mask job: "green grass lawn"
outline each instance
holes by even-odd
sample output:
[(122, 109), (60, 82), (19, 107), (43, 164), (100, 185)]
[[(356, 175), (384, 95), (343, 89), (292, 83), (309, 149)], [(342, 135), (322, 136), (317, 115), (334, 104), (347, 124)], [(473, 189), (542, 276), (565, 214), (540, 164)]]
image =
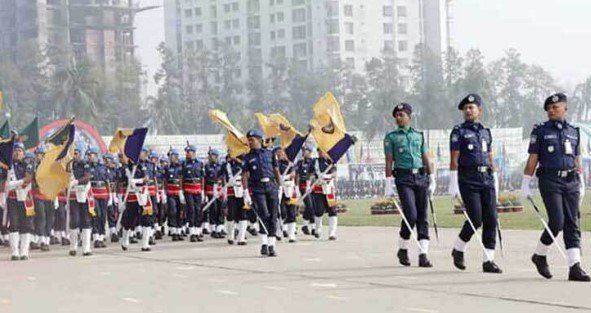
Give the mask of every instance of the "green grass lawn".
[[(379, 199), (372, 200), (347, 200), (341, 201), (348, 206), (348, 212), (344, 213), (339, 216), (339, 225), (352, 226), (399, 226), (401, 218), (397, 215), (370, 215), (370, 206)], [(499, 215), (501, 224), (503, 229), (520, 229), (541, 230), (543, 227), (536, 214), (530, 204), (526, 203), (524, 211), (515, 213), (500, 213)], [(433, 201), (436, 213), (438, 227), (443, 228), (459, 228), (465, 221), (463, 214), (458, 215), (453, 213), (451, 197), (436, 197)], [(591, 196), (588, 191), (583, 203), (582, 212), (583, 230), (587, 231), (591, 231)], [(536, 204), (545, 216), (545, 210), (539, 195), (535, 200)], [(431, 215), (428, 222), (432, 222)]]

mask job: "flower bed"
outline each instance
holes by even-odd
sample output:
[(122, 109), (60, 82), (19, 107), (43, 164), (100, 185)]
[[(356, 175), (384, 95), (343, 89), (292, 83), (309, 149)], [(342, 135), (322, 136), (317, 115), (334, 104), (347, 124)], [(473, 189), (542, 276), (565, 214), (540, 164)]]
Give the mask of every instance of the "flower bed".
[(388, 199), (383, 199), (373, 204), (370, 209), (372, 215), (394, 214), (399, 214), (399, 213), (394, 203), (394, 199), (390, 198)]

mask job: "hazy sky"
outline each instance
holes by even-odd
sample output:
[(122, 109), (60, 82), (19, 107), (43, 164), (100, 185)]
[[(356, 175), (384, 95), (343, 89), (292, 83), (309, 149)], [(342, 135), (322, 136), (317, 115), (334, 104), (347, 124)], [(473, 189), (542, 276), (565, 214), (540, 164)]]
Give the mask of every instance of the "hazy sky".
[[(512, 47), (520, 51), (524, 61), (541, 65), (552, 73), (563, 85), (571, 86), (591, 75), (591, 0), (455, 0), (455, 44), (462, 52), (472, 48), (479, 48), (489, 60), (502, 56), (505, 50)], [(140, 13), (136, 19), (136, 43), (138, 47), (138, 55), (148, 71), (150, 80), (160, 63), (155, 47), (164, 40), (163, 9), (154, 10)], [(143, 4), (158, 4), (164, 0), (142, 0)], [(149, 89), (149, 94), (156, 93), (153, 84)]]

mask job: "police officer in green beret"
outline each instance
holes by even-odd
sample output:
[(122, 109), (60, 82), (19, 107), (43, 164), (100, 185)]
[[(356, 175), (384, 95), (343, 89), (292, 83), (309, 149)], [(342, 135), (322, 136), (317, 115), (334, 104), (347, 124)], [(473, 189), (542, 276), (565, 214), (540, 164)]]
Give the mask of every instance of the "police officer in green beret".
[[(394, 182), (398, 193), (403, 212), (411, 228), (416, 226), (420, 248), (419, 255), (419, 267), (433, 267), (428, 258), (429, 240), (429, 229), (427, 208), (428, 198), (432, 196), (436, 186), (435, 180), (428, 155), (428, 148), (425, 142), (423, 133), (411, 127), (412, 107), (406, 103), (401, 103), (395, 107), (392, 114), (396, 121), (398, 128), (385, 136), (384, 143), (384, 148), (386, 163), (386, 179), (385, 196), (390, 197), (394, 195)], [(412, 230), (403, 222), (401, 226), (399, 248), (397, 255), (400, 263), (405, 266), (410, 266), (408, 251)]]

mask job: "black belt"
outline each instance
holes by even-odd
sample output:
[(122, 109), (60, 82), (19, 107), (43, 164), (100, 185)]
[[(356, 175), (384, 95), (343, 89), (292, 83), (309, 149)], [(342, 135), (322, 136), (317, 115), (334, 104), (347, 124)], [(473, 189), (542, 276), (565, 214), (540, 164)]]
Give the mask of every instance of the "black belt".
[(91, 187), (99, 188), (104, 187), (108, 186), (107, 185), (104, 181), (91, 181)]
[(458, 173), (461, 174), (468, 174), (483, 173), (491, 174), (492, 172), (492, 168), (488, 166), (464, 166), (458, 168)]
[(184, 181), (186, 183), (201, 183), (201, 178), (185, 178)]
[(425, 174), (425, 170), (424, 168), (408, 169), (396, 168), (393, 170), (394, 176), (411, 175), (423, 175)]
[(181, 183), (180, 179), (168, 179), (167, 182), (169, 184), (175, 185), (179, 185)]
[(536, 171), (536, 176), (539, 177), (555, 177), (571, 179), (574, 178), (577, 173), (577, 170), (575, 169), (560, 170), (556, 169), (538, 168)]

